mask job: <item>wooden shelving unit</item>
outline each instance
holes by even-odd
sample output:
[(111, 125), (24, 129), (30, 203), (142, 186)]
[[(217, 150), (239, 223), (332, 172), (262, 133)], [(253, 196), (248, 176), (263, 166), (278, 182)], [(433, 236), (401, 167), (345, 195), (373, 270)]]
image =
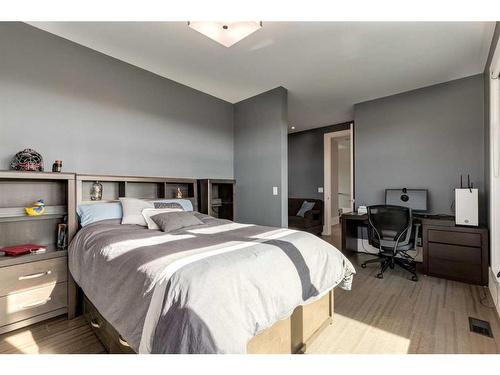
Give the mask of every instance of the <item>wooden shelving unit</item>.
[(225, 179), (200, 179), (198, 182), (198, 187), (199, 195), (198, 199), (200, 207), (200, 212), (215, 217), (223, 219), (234, 220), (235, 198), (235, 180)]
[[(42, 245), (55, 246), (57, 239), (57, 225), (63, 222), (64, 217), (67, 217), (69, 240), (73, 236), (76, 230), (76, 219), (73, 214), (74, 210), (74, 174), (68, 173), (23, 172), (13, 171), (0, 171), (0, 247), (32, 242)], [(23, 207), (30, 207), (37, 199), (44, 199), (46, 205), (44, 215), (38, 216), (28, 216)]]
[[(75, 175), (71, 173), (59, 173), (0, 171), (0, 247), (11, 246), (30, 243), (47, 246), (47, 251), (43, 253), (25, 255), (14, 257), (0, 256), (0, 333), (11, 331), (62, 314), (73, 317), (69, 307), (73, 302), (73, 293), (75, 286), (67, 269), (67, 250), (56, 249), (58, 225), (66, 221), (68, 232), (68, 244), (76, 232), (77, 227), (75, 211)], [(28, 216), (23, 208), (32, 206), (39, 199), (44, 199), (46, 205), (44, 214), (40, 216)]]

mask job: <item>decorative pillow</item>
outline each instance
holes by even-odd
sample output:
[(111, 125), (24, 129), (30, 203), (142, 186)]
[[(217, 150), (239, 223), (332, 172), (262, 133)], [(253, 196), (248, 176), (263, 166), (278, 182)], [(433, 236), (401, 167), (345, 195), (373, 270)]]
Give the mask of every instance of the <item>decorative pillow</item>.
[(142, 199), (132, 198), (119, 198), (123, 211), (122, 224), (134, 224), (143, 226), (147, 226), (147, 223), (142, 215), (142, 211), (147, 208), (154, 208), (153, 201), (147, 201)]
[(184, 211), (193, 211), (193, 207), (191, 201), (187, 199), (175, 199), (153, 200), (149, 200), (134, 198), (119, 198), (122, 206), (123, 212), (122, 224), (134, 224), (144, 226), (148, 226), (142, 214), (142, 210), (149, 208), (164, 208), (162, 207), (155, 207), (155, 205), (164, 205), (173, 203), (182, 207)]
[(78, 205), (77, 212), (79, 216), (81, 225), (83, 227), (92, 223), (99, 221), (111, 219), (122, 219), (122, 207), (120, 203), (94, 203), (92, 204), (88, 204)]
[(297, 213), (296, 216), (304, 217), (305, 213), (313, 209), (315, 202), (312, 202), (304, 201), (301, 207)]
[(142, 215), (147, 223), (148, 229), (152, 230), (156, 230), (160, 229), (158, 225), (150, 218), (153, 216), (161, 213), (176, 212), (180, 212), (184, 211), (182, 207), (183, 206), (178, 205), (178, 208), (164, 208), (160, 209), (152, 208), (147, 208), (142, 211)]
[(177, 202), (163, 202), (159, 201), (161, 202), (154, 202), (154, 208), (157, 209), (179, 209), (183, 211), (184, 211), (184, 209), (182, 205)]
[(193, 206), (191, 201), (187, 199), (160, 199), (162, 200), (158, 200), (154, 201), (154, 208), (171, 208), (169, 207), (163, 207), (163, 205), (171, 203), (173, 203), (182, 207), (184, 211), (193, 211)]
[(204, 224), (200, 219), (199, 219), (191, 212), (181, 211), (183, 212), (175, 212), (163, 213), (152, 216), (151, 218), (159, 227), (163, 232), (169, 232), (173, 231), (187, 227)]

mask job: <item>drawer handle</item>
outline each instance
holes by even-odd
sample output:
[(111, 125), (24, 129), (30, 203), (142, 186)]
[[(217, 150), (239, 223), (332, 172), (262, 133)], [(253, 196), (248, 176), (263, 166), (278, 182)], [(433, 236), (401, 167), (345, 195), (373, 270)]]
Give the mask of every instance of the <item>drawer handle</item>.
[(22, 309), (26, 309), (36, 307), (43, 305), (44, 305), (48, 302), (51, 301), (51, 297), (49, 297), (45, 299), (44, 300), (35, 302), (27, 305), (22, 306)]
[(100, 329), (99, 328), (102, 326), (96, 321), (98, 320), (94, 319), (90, 321), (91, 326), (94, 328)]
[(127, 341), (123, 339), (121, 335), (119, 335), (119, 343), (124, 346), (126, 347), (130, 347), (130, 346)]
[(27, 275), (22, 276), (18, 277), (18, 280), (25, 280), (37, 278), (48, 275), (49, 275), (53, 272), (51, 270), (47, 270), (49, 271), (44, 272)]

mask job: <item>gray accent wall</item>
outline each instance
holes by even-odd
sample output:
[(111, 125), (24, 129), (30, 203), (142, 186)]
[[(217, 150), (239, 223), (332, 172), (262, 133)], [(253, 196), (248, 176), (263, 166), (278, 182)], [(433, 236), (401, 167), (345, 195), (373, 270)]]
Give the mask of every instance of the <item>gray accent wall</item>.
[(432, 213), (445, 214), (453, 214), (454, 189), (459, 183), (459, 176), (470, 174), (475, 186), (480, 190), (480, 217), (484, 222), (485, 216), (485, 178), (484, 167), (485, 161), (484, 126), (484, 76), (481, 74), (358, 104), (354, 106), (355, 122), (354, 130), (355, 152), (355, 192), (356, 206), (383, 203), (385, 188), (425, 188), (429, 190), (429, 208)]
[(324, 187), (324, 134), (349, 129), (350, 122), (294, 133), (288, 134), (288, 181), (289, 197), (300, 198), (324, 199), (323, 193), (318, 193), (318, 187)]
[[(282, 87), (274, 89), (235, 104), (234, 109), (234, 167), (236, 183), (236, 221), (240, 222), (282, 227), (286, 227), (288, 219), (287, 208), (288, 193), (287, 188), (287, 90)], [(273, 196), (273, 186), (278, 186), (280, 195)]]
[(44, 156), (46, 170), (50, 170), (54, 160), (63, 160), (63, 170), (87, 173), (190, 177), (233, 178), (233, 105), (229, 103), (69, 41), (22, 23), (1, 22), (0, 30), (0, 169), (8, 169), (11, 158), (17, 151), (29, 147), (36, 149)]

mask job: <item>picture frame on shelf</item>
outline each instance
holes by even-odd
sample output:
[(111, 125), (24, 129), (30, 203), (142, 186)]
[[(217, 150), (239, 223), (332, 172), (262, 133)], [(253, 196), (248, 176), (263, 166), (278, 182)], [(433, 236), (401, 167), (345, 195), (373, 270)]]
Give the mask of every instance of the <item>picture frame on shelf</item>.
[(57, 238), (57, 245), (56, 243), (57, 250), (66, 250), (68, 246), (68, 227), (66, 223), (60, 223), (59, 225), (58, 223)]

